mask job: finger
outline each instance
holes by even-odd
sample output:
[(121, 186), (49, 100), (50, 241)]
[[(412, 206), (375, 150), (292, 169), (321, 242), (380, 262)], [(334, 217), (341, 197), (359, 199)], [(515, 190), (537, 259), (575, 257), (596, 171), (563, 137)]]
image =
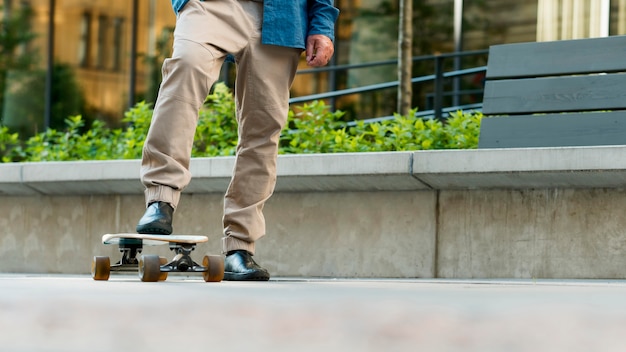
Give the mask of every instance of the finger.
[(312, 38), (308, 38), (307, 40), (306, 51), (306, 58), (307, 62), (310, 62), (315, 56), (315, 50), (316, 52), (315, 46), (316, 41)]

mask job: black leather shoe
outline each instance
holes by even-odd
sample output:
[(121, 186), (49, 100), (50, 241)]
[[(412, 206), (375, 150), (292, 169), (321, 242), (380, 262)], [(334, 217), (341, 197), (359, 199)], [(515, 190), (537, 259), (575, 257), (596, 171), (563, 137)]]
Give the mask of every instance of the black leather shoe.
[(253, 259), (251, 254), (244, 250), (237, 250), (235, 251), (231, 251), (227, 253), (224, 264), (225, 266), (224, 280), (231, 281), (265, 281), (269, 280), (270, 276), (267, 270), (259, 266)]
[(174, 209), (169, 203), (163, 202), (152, 202), (147, 208), (142, 218), (140, 219), (136, 228), (137, 233), (144, 234), (161, 234), (168, 235), (172, 233), (172, 221)]

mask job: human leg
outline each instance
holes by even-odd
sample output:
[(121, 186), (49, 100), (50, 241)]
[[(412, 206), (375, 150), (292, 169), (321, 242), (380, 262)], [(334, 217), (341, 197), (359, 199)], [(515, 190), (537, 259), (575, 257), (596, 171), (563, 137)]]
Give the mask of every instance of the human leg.
[(206, 45), (183, 39), (175, 39), (172, 58), (167, 59), (163, 65), (163, 79), (142, 155), (141, 179), (145, 187), (146, 212), (137, 225), (137, 232), (142, 233), (159, 233), (168, 234), (172, 232), (172, 214), (179, 201), (181, 191), (187, 186), (191, 178), (189, 167), (190, 157), (198, 116), (198, 112), (219, 72), (223, 58), (210, 50)]
[[(163, 63), (163, 79), (150, 127), (144, 146), (142, 159), (141, 180), (145, 187), (146, 212), (139, 222), (137, 228), (138, 232), (172, 233), (171, 222), (172, 214), (180, 199), (180, 194), (190, 181), (189, 164), (199, 111), (211, 87), (217, 79), (226, 54), (223, 48), (240, 49), (247, 41), (247, 32), (251, 26), (249, 20), (242, 16), (243, 11), (236, 0), (206, 3), (190, 2), (179, 15), (175, 32), (173, 56)], [(232, 23), (232, 18), (240, 19)]]
[[(294, 79), (301, 52), (297, 49), (261, 44), (258, 35), (250, 39), (250, 44), (236, 57), (237, 63), (236, 97), (239, 140), (233, 176), (224, 199), (224, 227), (223, 250), (225, 254), (237, 250), (244, 250), (251, 254), (255, 252), (255, 242), (265, 234), (265, 220), (262, 213), (264, 205), (273, 192), (276, 180), (276, 162), (280, 133), (286, 123), (288, 111), (289, 90)], [(246, 6), (261, 8), (259, 3), (243, 1)]]

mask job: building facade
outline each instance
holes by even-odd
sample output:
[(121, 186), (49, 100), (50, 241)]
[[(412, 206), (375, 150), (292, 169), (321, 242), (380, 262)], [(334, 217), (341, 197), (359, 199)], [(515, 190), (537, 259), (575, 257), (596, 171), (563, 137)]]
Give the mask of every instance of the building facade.
[[(2, 123), (27, 133), (32, 133), (59, 122), (59, 116), (50, 120), (49, 114), (82, 114), (102, 119), (115, 126), (129, 105), (141, 100), (154, 101), (160, 79), (161, 61), (170, 54), (171, 33), (175, 24), (175, 18), (168, 0), (124, 0), (100, 1), (78, 0), (3, 0), (3, 24), (5, 29), (14, 26), (18, 32), (26, 20), (32, 35), (19, 39), (0, 36), (0, 45), (6, 55), (0, 61), (0, 100)], [(626, 34), (626, 0), (428, 0), (414, 2), (414, 56), (465, 50), (485, 49), (494, 44), (530, 41), (544, 41)], [(342, 10), (337, 27), (335, 66), (390, 60), (397, 58), (398, 0), (336, 0), (336, 6)], [(388, 64), (373, 68), (302, 74), (298, 76), (292, 90), (292, 97), (397, 80), (395, 64)], [(369, 118), (393, 113), (395, 92), (379, 92), (339, 98), (337, 108), (348, 111), (351, 118)], [(462, 6), (462, 37), (455, 38), (453, 24), (459, 2)], [(430, 74), (428, 66), (418, 66), (413, 75)], [(468, 61), (469, 66), (481, 63)]]

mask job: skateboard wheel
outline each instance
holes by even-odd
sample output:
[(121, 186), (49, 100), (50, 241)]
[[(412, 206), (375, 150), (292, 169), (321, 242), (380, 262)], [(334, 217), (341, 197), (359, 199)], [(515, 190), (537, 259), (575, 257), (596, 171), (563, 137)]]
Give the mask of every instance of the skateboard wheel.
[[(168, 276), (168, 272), (161, 272), (159, 277), (158, 281), (164, 281), (166, 280)], [(161, 266), (166, 264), (168, 263), (168, 259), (164, 257), (159, 257)]]
[(155, 255), (142, 255), (140, 259), (139, 258), (138, 273), (141, 281), (146, 282), (158, 282), (161, 275), (160, 269), (161, 261), (159, 256)]
[(219, 282), (223, 280), (224, 276), (224, 257), (217, 255), (205, 255), (203, 259), (203, 266), (207, 269), (203, 273), (203, 277), (206, 282)]
[(95, 280), (101, 280), (105, 281), (109, 279), (110, 273), (110, 261), (109, 257), (103, 256), (94, 256), (92, 261), (91, 270), (92, 278)]

